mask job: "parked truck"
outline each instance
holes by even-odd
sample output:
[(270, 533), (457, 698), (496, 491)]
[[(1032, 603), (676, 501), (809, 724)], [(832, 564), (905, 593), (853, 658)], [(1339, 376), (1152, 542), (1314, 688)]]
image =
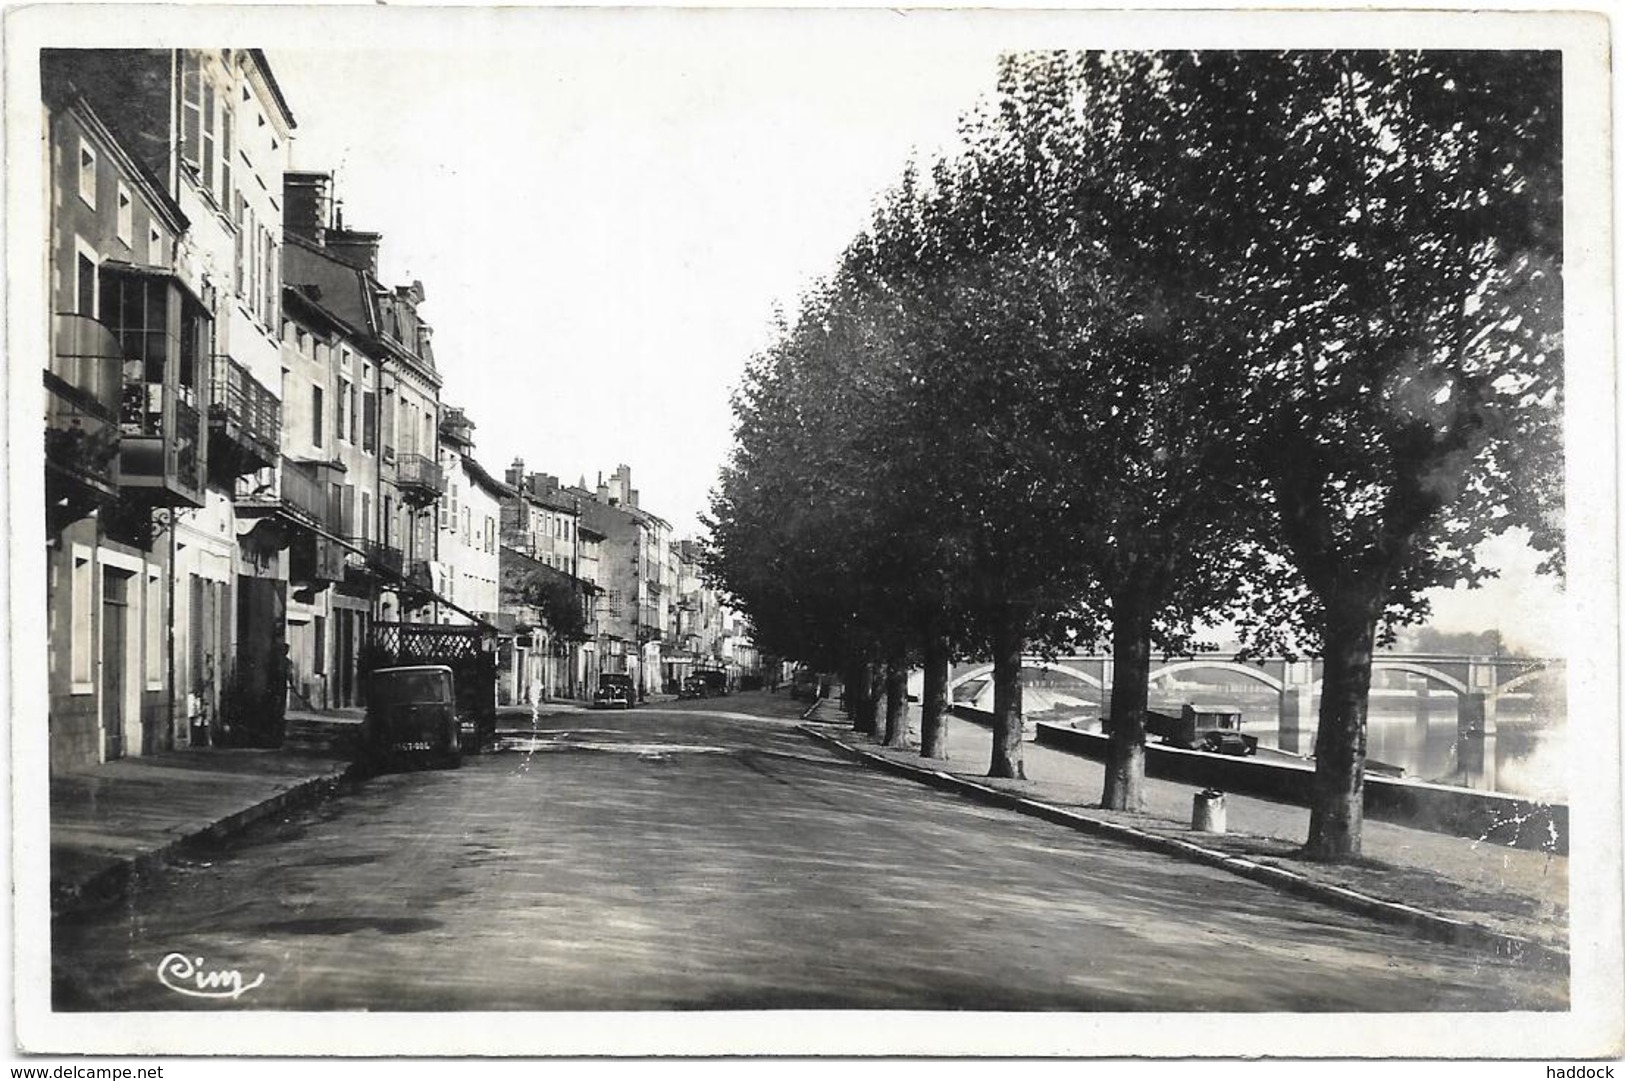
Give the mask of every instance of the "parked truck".
[(369, 681), (373, 671), (414, 666), (444, 666), (452, 672), (462, 753), (475, 753), (494, 744), (496, 719), (497, 631), (488, 625), (373, 622), (363, 660), (362, 681)]

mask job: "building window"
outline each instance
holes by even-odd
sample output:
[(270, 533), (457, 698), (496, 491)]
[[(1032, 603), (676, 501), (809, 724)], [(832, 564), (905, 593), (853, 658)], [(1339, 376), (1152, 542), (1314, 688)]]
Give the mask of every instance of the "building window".
[(377, 430), (377, 403), (375, 393), (370, 389), (365, 389), (362, 396), (362, 450), (367, 453), (372, 453), (376, 450)]
[(326, 662), (326, 619), (322, 616), (313, 616), (313, 622), (314, 653), (313, 660), (313, 673), (317, 675), (325, 674), (327, 669)]
[(383, 400), (380, 416), (382, 427), (381, 435), (384, 457), (388, 460), (393, 460), (395, 448), (394, 430), (396, 418), (392, 400), (395, 391), (386, 388), (383, 392)]
[(312, 386), (312, 444), (317, 447), (323, 447), (324, 423), (324, 400), (323, 389), (319, 386)]
[(337, 436), (340, 441), (353, 441), (353, 434), (351, 428), (351, 410), (353, 406), (352, 386), (347, 379), (340, 379), (337, 407)]
[(163, 633), (165, 625), (162, 581), (156, 571), (149, 571), (146, 576), (144, 604), (146, 620), (145, 667), (144, 665), (147, 690), (158, 690), (162, 688), (163, 672)]
[(155, 266), (163, 266), (166, 262), (164, 251), (165, 235), (156, 225), (149, 225), (148, 240), (148, 263)]
[(126, 186), (121, 181), (116, 188), (116, 223), (118, 239), (133, 249), (134, 227), (133, 200)]
[(98, 310), (98, 270), (96, 260), (84, 250), (84, 245), (80, 242), (81, 249), (76, 254), (75, 310), (78, 314), (94, 318)]
[(82, 200), (92, 209), (96, 208), (97, 181), (97, 156), (95, 150), (86, 142), (81, 140), (79, 147), (78, 172), (78, 193)]
[(93, 693), (93, 662), (94, 567), (90, 549), (74, 544), (72, 551), (70, 665), (71, 692), (77, 694)]
[(364, 540), (369, 540), (371, 536), (371, 494), (363, 489), (360, 496), (361, 513), (360, 518), (360, 537)]
[(345, 382), (345, 392), (347, 399), (347, 411), (349, 419), (348, 436), (348, 441), (354, 445), (357, 441), (358, 432), (357, 401), (355, 385)]

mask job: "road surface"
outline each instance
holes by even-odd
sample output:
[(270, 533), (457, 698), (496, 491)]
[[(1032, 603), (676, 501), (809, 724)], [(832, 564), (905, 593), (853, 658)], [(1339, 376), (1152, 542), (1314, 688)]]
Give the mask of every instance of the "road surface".
[(1435, 944), (1219, 872), (1116, 845), (870, 771), (825, 752), (784, 719), (745, 719), (746, 697), (550, 717), (506, 752), (467, 759), (462, 769), (383, 775), (323, 804), (176, 863), (116, 908), (60, 920), (53, 939), (57, 1010), (600, 1010), (817, 1008), (1117, 1011), (1454, 1011), (1567, 1008), (1566, 978), (1488, 959), (1467, 949)]

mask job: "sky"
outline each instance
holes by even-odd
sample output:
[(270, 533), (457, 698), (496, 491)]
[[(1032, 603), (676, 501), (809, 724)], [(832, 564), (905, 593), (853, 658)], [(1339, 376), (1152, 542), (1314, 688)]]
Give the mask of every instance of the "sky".
[[(591, 486), (625, 462), (644, 508), (672, 522), (678, 536), (695, 535), (733, 436), (729, 397), (752, 353), (767, 346), (776, 311), (793, 314), (800, 293), (829, 271), (913, 154), (925, 161), (952, 143), (958, 118), (992, 91), (999, 43), (977, 38), (829, 32), (810, 22), (727, 17), (675, 39), (659, 15), (618, 21), (612, 34), (562, 16), (504, 24), (501, 13), (473, 12), (433, 49), (415, 46), (269, 48), (268, 56), (297, 121), (293, 168), (332, 172), (348, 227), (383, 233), (381, 277), (387, 285), (423, 281), (446, 403), (462, 407), (477, 424), (475, 457), (497, 477), (513, 462)], [(1568, 614), (1561, 591), (1532, 572), (1537, 558), (1515, 537), (1492, 543), (1486, 554), (1503, 575), (1486, 589), (1435, 592), (1433, 624), (1445, 630), (1501, 629), (1510, 643), (1543, 653), (1559, 652)]]
[(627, 463), (644, 507), (671, 522), (680, 536), (694, 534), (733, 437), (729, 396), (752, 353), (766, 347), (776, 310), (793, 313), (801, 291), (832, 270), (843, 247), (866, 225), (875, 198), (898, 177), (912, 152), (928, 153), (952, 137), (958, 116), (991, 86), (996, 55), (990, 48), (924, 57), (846, 47), (806, 48), (786, 37), (762, 46), (724, 39), (684, 50), (634, 34), (630, 39), (417, 53), (268, 51), (299, 125), (293, 145), (294, 168), (333, 172), (347, 227), (383, 232), (382, 277), (387, 285), (423, 281), (446, 403), (463, 407), (477, 425), (475, 456), (497, 476), (518, 456), (527, 468), (589, 483)]

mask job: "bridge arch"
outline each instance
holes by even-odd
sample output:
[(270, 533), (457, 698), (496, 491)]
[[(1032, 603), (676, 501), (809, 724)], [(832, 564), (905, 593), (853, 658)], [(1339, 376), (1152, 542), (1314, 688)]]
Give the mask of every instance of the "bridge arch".
[(1231, 661), (1191, 659), (1174, 662), (1154, 670), (1150, 674), (1150, 680), (1155, 680), (1185, 671), (1198, 670), (1219, 670), (1244, 675), (1278, 693), (1284, 689), (1283, 683), (1263, 670)]
[(1506, 694), (1517, 690), (1538, 678), (1551, 674), (1548, 668), (1543, 663), (1541, 666), (1524, 672), (1495, 688), (1495, 694)]
[[(1102, 685), (1098, 679), (1079, 670), (1036, 658), (1023, 658), (1021, 667), (1025, 669), (1032, 668), (1056, 673), (1074, 678), (1095, 689), (1101, 689)], [(976, 667), (952, 678), (947, 686), (949, 691), (965, 683), (991, 675), (995, 665), (988, 663)]]
[[(1385, 660), (1373, 660), (1372, 672), (1384, 670), (1409, 672), (1423, 676), (1448, 688), (1461, 696), (1466, 696), (1469, 692), (1465, 684), (1443, 672), (1429, 666), (1414, 662)], [(1314, 690), (1317, 695), (1322, 692), (1324, 678), (1315, 680)]]

